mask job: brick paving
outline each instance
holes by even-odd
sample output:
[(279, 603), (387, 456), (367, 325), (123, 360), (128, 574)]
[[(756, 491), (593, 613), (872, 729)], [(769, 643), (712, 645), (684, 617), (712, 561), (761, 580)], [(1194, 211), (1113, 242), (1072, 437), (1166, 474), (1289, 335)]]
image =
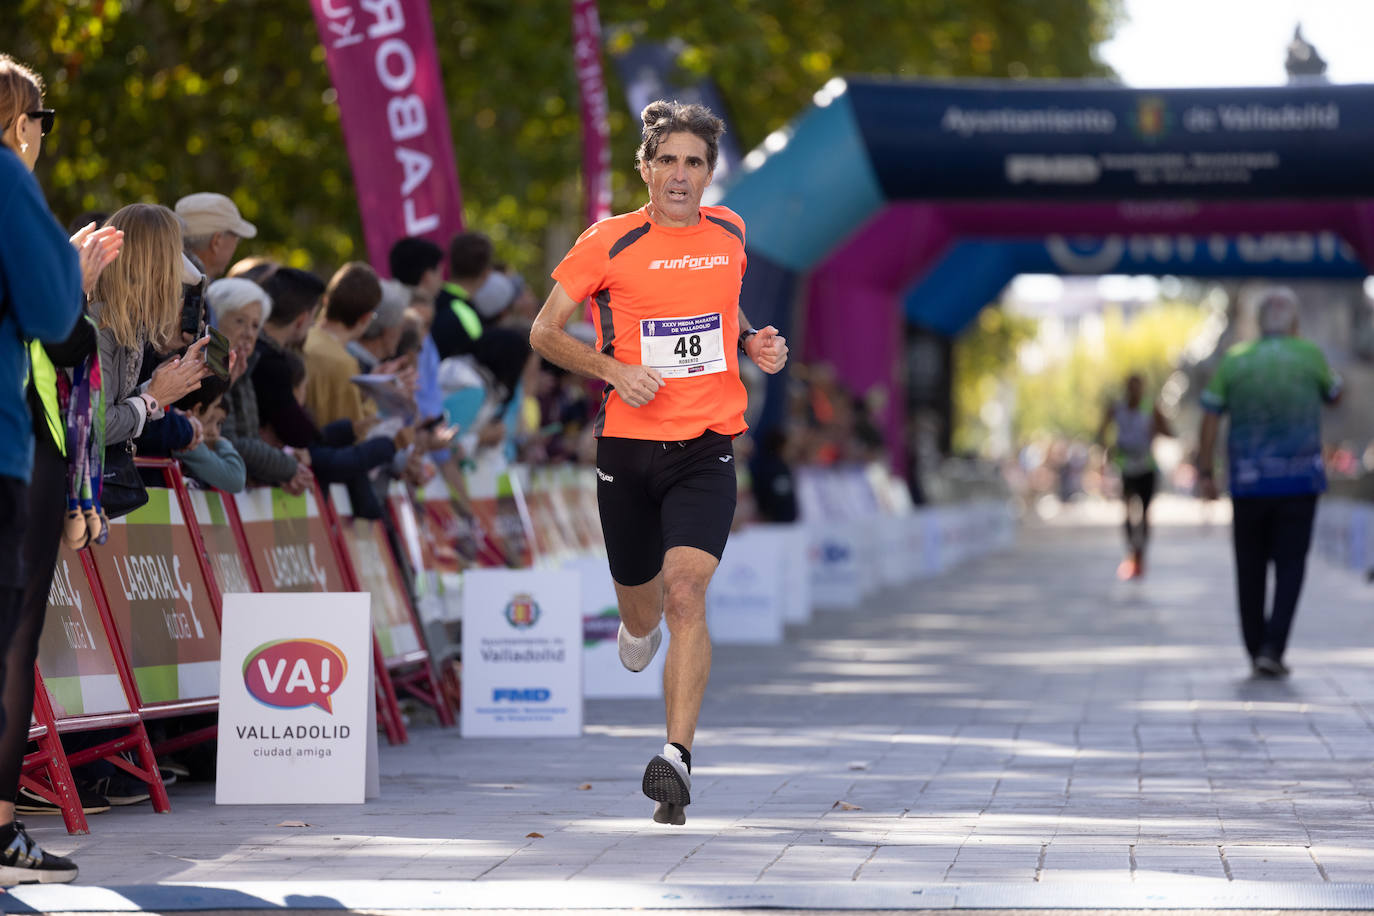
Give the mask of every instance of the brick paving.
[(882, 593), (857, 612), (823, 611), (775, 648), (719, 647), (696, 753), (694, 798), (686, 828), (655, 826), (638, 786), (643, 765), (661, 743), (661, 712), (657, 701), (589, 702), (585, 737), (565, 740), (461, 740), (454, 732), (416, 726), (410, 746), (382, 749), (383, 798), (362, 807), (216, 808), (208, 784), (172, 786), (173, 814), (156, 816), (144, 805), (93, 817), (88, 837), (67, 837), (54, 818), (29, 819), (41, 843), (78, 858), (84, 884), (382, 879), (665, 882), (686, 885), (837, 883), (967, 886), (1136, 885), (1164, 880), (1213, 887), (1219, 882), (1374, 883), (1374, 588), (1313, 558), (1288, 660), (1295, 672), (1286, 683), (1250, 680), (1235, 622), (1227, 528), (1160, 527), (1147, 580), (1125, 584), (1114, 581), (1120, 534), (1109, 526), (1037, 526), (1023, 530), (1017, 548), (899, 592)]

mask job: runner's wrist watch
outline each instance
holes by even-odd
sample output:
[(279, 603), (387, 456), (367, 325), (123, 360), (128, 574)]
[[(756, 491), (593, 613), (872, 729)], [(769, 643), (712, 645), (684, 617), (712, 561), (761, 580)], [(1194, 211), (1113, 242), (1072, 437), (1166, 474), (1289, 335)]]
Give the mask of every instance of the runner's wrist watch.
[(746, 343), (748, 339), (759, 333), (757, 329), (749, 328), (741, 331), (738, 340), (738, 350), (743, 353), (746, 352)]

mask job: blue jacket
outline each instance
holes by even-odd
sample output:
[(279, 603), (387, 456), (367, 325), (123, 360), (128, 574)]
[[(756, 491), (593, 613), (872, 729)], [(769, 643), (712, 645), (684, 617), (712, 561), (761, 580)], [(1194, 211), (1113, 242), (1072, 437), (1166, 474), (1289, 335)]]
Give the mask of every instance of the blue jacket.
[(14, 152), (0, 143), (0, 227), (0, 314), (0, 475), (29, 481), (33, 457), (32, 424), (24, 391), (28, 370), (25, 338), (59, 343), (70, 333), (82, 309), (81, 275), (77, 253), (46, 205), (37, 181)]

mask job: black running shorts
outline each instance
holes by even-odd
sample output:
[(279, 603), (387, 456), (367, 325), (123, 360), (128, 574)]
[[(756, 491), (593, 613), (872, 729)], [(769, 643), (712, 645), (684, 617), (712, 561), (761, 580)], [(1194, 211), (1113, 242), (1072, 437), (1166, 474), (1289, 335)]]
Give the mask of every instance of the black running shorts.
[(732, 437), (707, 430), (701, 437), (683, 442), (665, 442), (609, 437), (599, 438), (597, 456), (598, 505), (612, 577), (623, 586), (636, 586), (650, 581), (659, 573), (666, 550), (680, 546), (694, 547), (721, 558), (734, 516), (737, 486)]
[(1155, 493), (1157, 476), (1155, 471), (1151, 470), (1141, 474), (1122, 474), (1122, 481), (1123, 498), (1128, 501), (1133, 497), (1140, 497), (1144, 508), (1148, 509)]

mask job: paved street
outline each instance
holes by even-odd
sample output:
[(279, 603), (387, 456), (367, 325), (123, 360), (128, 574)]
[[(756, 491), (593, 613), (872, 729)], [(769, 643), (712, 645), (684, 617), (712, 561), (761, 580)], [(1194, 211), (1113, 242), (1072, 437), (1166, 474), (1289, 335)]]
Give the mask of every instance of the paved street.
[[(382, 749), (383, 798), (364, 807), (216, 808), (208, 785), (172, 786), (173, 814), (156, 817), (145, 805), (93, 817), (91, 836), (68, 838), (54, 818), (30, 822), (42, 843), (78, 858), (83, 885), (374, 879), (575, 882), (541, 890), (547, 904), (623, 906), (639, 898), (601, 890), (606, 882), (793, 888), (821, 883), (859, 905), (900, 884), (936, 905), (954, 905), (954, 889), (978, 889), (989, 906), (1049, 905), (1091, 886), (1102, 906), (1133, 899), (1130, 888), (1169, 888), (1173, 900), (1226, 901), (1225, 888), (1247, 888), (1271, 906), (1322, 899), (1358, 907), (1374, 897), (1320, 897), (1341, 885), (1374, 883), (1374, 587), (1313, 560), (1289, 658), (1295, 674), (1287, 683), (1250, 680), (1234, 618), (1227, 528), (1159, 527), (1149, 575), (1139, 584), (1114, 581), (1120, 535), (1113, 526), (1037, 526), (1023, 530), (1017, 550), (869, 602), (861, 612), (822, 612), (777, 648), (720, 648), (695, 753), (694, 798), (686, 828), (655, 826), (638, 787), (643, 765), (662, 742), (658, 702), (591, 702), (586, 737), (574, 740), (461, 740), (453, 732), (418, 726), (408, 747)], [(493, 905), (477, 885), (461, 906)]]

